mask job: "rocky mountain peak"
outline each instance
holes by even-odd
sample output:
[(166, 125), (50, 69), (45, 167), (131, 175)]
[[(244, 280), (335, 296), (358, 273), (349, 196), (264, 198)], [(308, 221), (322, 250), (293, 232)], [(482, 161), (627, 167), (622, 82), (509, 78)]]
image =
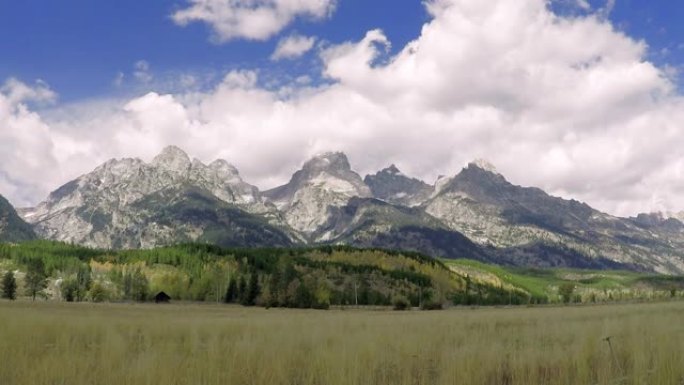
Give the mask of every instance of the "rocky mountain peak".
[(511, 185), (502, 174), (500, 174), (492, 164), (486, 161), (479, 160), (470, 163), (458, 174), (450, 181), (449, 185), (466, 183), (483, 188), (498, 187), (507, 187)]
[(308, 172), (337, 171), (351, 171), (351, 167), (347, 157), (343, 152), (327, 152), (316, 155), (304, 164), (303, 169)]
[(192, 163), (189, 156), (183, 150), (176, 146), (168, 146), (163, 149), (161, 153), (154, 158), (151, 164), (154, 166), (168, 170), (168, 171), (185, 172), (191, 167)]
[(496, 174), (500, 174), (496, 168), (493, 164), (488, 161), (484, 159), (476, 159), (468, 164), (468, 167), (475, 167), (488, 172)]
[(481, 204), (498, 205), (511, 199), (512, 196), (525, 195), (529, 193), (537, 194), (542, 190), (520, 188), (513, 185), (508, 181), (501, 174), (492, 172), (471, 162), (467, 167), (463, 168), (458, 174), (451, 178), (442, 178), (436, 182), (435, 191), (430, 199), (444, 200), (442, 199), (450, 200), (456, 197), (459, 199), (468, 198)]
[(98, 171), (101, 172), (117, 174), (123, 174), (129, 171), (140, 167), (144, 165), (143, 161), (137, 158), (125, 158), (121, 159), (112, 159), (106, 162), (94, 170), (97, 174)]
[(433, 191), (433, 187), (418, 179), (412, 178), (405, 175), (393, 164), (388, 167), (380, 171), (373, 175), (366, 175), (364, 181), (370, 188), (375, 198), (395, 204), (410, 206), (414, 206), (418, 205), (429, 198)]
[(642, 225), (655, 226), (660, 224), (667, 219), (660, 211), (656, 213), (641, 213), (636, 216), (638, 217), (633, 218), (634, 221)]
[(639, 214), (634, 218), (629, 218), (635, 223), (640, 226), (652, 229), (655, 228), (669, 232), (679, 232), (684, 230), (684, 224), (682, 221), (671, 214), (660, 212), (654, 213), (645, 213)]
[(382, 172), (394, 175), (399, 175), (403, 174), (401, 172), (395, 164), (391, 164), (390, 166), (380, 171)]
[(214, 170), (223, 175), (230, 176), (239, 177), (239, 172), (237, 168), (223, 159), (218, 159), (211, 163), (208, 167)]
[(263, 196), (282, 211), (288, 224), (295, 229), (309, 235), (315, 232), (328, 221), (331, 207), (341, 207), (348, 203), (350, 199), (357, 197), (368, 198), (372, 196), (371, 191), (358, 174), (352, 170), (346, 155), (341, 152), (329, 152), (317, 155), (305, 163), (301, 170), (295, 172), (288, 184), (264, 192)]
[(371, 197), (370, 191), (358, 174), (352, 170), (346, 155), (341, 152), (327, 152), (313, 157), (304, 164), (301, 170), (295, 172), (289, 183), (264, 193), (268, 199), (281, 205), (292, 200), (299, 190), (313, 188), (324, 190), (334, 194), (340, 194), (347, 197), (359, 196), (364, 197)]
[[(161, 200), (187, 195), (187, 191), (197, 191), (227, 205), (234, 205), (249, 213), (268, 213), (271, 209), (263, 204), (259, 191), (256, 187), (242, 181), (236, 168), (224, 160), (216, 161), (208, 166), (196, 159), (192, 161), (184, 151), (175, 146), (168, 146), (149, 163), (136, 159), (110, 160), (89, 173), (64, 185), (51, 193), (47, 200), (24, 213), (24, 218), (31, 223), (39, 234), (48, 239), (71, 242), (106, 248), (138, 245), (143, 234), (152, 234), (150, 239), (160, 239), (164, 237), (155, 230), (154, 216), (159, 214), (150, 209)], [(128, 234), (124, 242), (119, 242), (123, 233)]]

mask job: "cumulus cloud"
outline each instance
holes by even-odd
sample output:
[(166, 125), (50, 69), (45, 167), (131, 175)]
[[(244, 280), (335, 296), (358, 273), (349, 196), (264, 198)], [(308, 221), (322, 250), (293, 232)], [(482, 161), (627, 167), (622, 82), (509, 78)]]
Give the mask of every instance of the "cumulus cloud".
[[(538, 186), (561, 196), (582, 200), (611, 213), (624, 215), (653, 210), (678, 211), (684, 209), (684, 112), (684, 102), (665, 71), (646, 60), (647, 44), (624, 35), (598, 14), (564, 17), (552, 13), (546, 0), (434, 0), (426, 4), (432, 19), (423, 27), (420, 35), (394, 55), (388, 55), (389, 39), (379, 30), (369, 31), (363, 39), (331, 46), (321, 52), (322, 74), (330, 83), (313, 87), (310, 83), (292, 81), (287, 93), (260, 86), (258, 70), (231, 71), (210, 90), (171, 94), (151, 93), (135, 99), (107, 105), (89, 104), (72, 108), (72, 112), (42, 119), (15, 101), (8, 116), (27, 120), (16, 128), (15, 136), (28, 127), (60, 164), (65, 176), (76, 176), (110, 157), (137, 156), (149, 159), (166, 144), (177, 144), (206, 162), (221, 156), (238, 166), (246, 180), (265, 189), (286, 181), (307, 157), (322, 151), (339, 150), (347, 152), (355, 169), (366, 174), (394, 162), (407, 173), (432, 181), (440, 174), (455, 175), (470, 159), (487, 158), (514, 183)], [(25, 195), (37, 200), (36, 190), (48, 193), (40, 177), (45, 171), (26, 174), (14, 173), (12, 181), (32, 186)], [(27, 168), (46, 169), (52, 160), (37, 156)], [(7, 187), (4, 192), (17, 201), (19, 188)], [(27, 160), (16, 155), (6, 157), (17, 165)], [(11, 99), (12, 91), (3, 91), (5, 100)], [(12, 169), (3, 162), (0, 167), (5, 173)]]
[(6, 107), (12, 107), (17, 108), (24, 107), (23, 102), (52, 102), (56, 100), (57, 95), (45, 82), (38, 80), (34, 86), (28, 85), (14, 78), (9, 78), (0, 89), (0, 95), (6, 103)]
[(203, 22), (209, 25), (214, 33), (213, 39), (217, 42), (224, 42), (239, 38), (251, 40), (266, 40), (275, 35), (291, 23), (298, 17), (307, 17), (313, 19), (323, 19), (327, 17), (335, 10), (336, 0), (189, 0), (189, 7), (179, 10), (172, 15), (172, 19), (179, 25), (184, 26), (193, 22)]
[(316, 41), (316, 37), (309, 37), (295, 34), (279, 40), (275, 50), (271, 56), (271, 60), (276, 61), (284, 59), (294, 59), (300, 57), (312, 49)]
[(29, 109), (28, 103), (40, 103), (55, 101), (56, 95), (44, 82), (38, 82), (34, 85), (28, 85), (15, 79), (9, 79), (0, 88), (0, 191), (8, 196), (16, 204), (22, 205), (33, 202), (38, 194), (42, 194), (49, 188), (53, 188), (55, 183), (60, 181), (56, 159), (52, 156), (53, 150), (53, 133), (50, 128), (39, 115)]

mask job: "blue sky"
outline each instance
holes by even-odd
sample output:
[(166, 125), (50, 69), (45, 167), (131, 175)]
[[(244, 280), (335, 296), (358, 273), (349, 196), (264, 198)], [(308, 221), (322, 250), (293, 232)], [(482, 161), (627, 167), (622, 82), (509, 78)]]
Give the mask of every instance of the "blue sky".
[[(59, 93), (62, 102), (104, 95), (121, 93), (113, 84), (118, 73), (131, 74), (134, 70), (134, 64), (141, 60), (147, 61), (152, 71), (159, 76), (170, 73), (220, 73), (233, 68), (260, 68), (267, 71), (283, 71), (308, 74), (309, 62), (297, 62), (273, 63), (269, 58), (277, 43), (278, 36), (266, 41), (251, 41), (239, 39), (224, 43), (210, 42), (208, 27), (198, 22), (181, 28), (172, 21), (171, 14), (187, 4), (179, 0), (157, 0), (151, 1), (129, 0), (103, 1), (81, 0), (23, 0), (18, 1), (0, 1), (0, 52), (12, 53), (0, 60), (0, 79), (15, 77), (30, 82), (36, 79), (43, 80)], [(382, 28), (397, 49), (418, 36), (422, 25), (429, 19), (420, 1), (373, 0), (371, 7), (364, 0), (344, 0), (339, 2), (331, 19), (314, 21), (300, 17), (279, 34), (284, 36), (294, 33), (317, 36), (334, 43), (361, 39), (369, 29)]]
[[(149, 160), (165, 146), (175, 144), (206, 163), (221, 157), (237, 167), (246, 181), (264, 190), (286, 182), (308, 157), (323, 151), (344, 151), (359, 174), (371, 173), (394, 163), (404, 172), (432, 184), (439, 175), (453, 175), (473, 159), (486, 158), (515, 184), (540, 187), (555, 195), (581, 200), (609, 213), (627, 215), (650, 211), (684, 211), (684, 101), (680, 72), (684, 67), (684, 6), (678, 1), (616, 0), (333, 0), (0, 0), (0, 193), (18, 206), (34, 205), (62, 184), (87, 172), (111, 158), (134, 157)], [(272, 61), (275, 50), (292, 58)]]
[[(151, 1), (129, 0), (105, 1), (79, 0), (23, 0), (19, 1), (0, 1), (0, 51), (5, 53), (0, 61), (0, 79), (15, 77), (28, 82), (41, 78), (58, 92), (62, 102), (120, 94), (131, 89), (115, 87), (113, 83), (119, 73), (130, 76), (137, 61), (146, 60), (157, 77), (175, 73), (220, 73), (231, 68), (259, 68), (265, 71), (286, 72), (290, 74), (307, 73), (313, 63), (306, 61), (272, 63), (269, 58), (277, 42), (277, 37), (261, 42), (240, 39), (221, 44), (211, 43), (207, 25), (196, 23), (181, 28), (171, 20), (170, 14), (188, 4), (180, 0), (157, 0)], [(370, 29), (379, 28), (384, 31), (396, 50), (419, 35), (421, 26), (429, 19), (421, 1), (372, 0), (340, 0), (330, 19), (314, 21), (299, 17), (278, 35), (288, 35), (294, 32), (305, 35), (314, 35), (333, 43), (359, 39)], [(684, 4), (672, 1), (619, 0), (609, 15), (615, 26), (634, 38), (646, 40), (650, 47), (650, 59), (662, 65), (681, 66), (684, 60)], [(591, 2), (595, 9), (604, 6), (604, 0)], [(555, 5), (559, 12), (569, 11), (561, 2)]]

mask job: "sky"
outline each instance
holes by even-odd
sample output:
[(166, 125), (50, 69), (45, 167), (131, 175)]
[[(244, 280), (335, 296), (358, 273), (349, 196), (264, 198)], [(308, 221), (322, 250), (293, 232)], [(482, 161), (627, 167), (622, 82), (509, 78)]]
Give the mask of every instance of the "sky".
[(206, 163), (220, 157), (236, 165), (245, 180), (265, 190), (283, 183), (312, 155), (326, 151), (344, 151), (359, 174), (372, 173), (393, 163), (406, 173), (432, 183), (440, 175), (454, 175), (471, 160), (485, 158), (513, 183), (542, 188), (555, 195), (580, 200), (611, 214), (627, 216), (642, 212), (684, 210), (684, 104), (681, 71), (684, 61), (684, 5), (673, 2), (636, 0), (373, 0), (178, 0), (95, 2), (88, 0), (0, 0), (0, 193), (19, 207), (35, 205), (53, 190), (111, 158), (138, 157), (149, 160), (165, 146), (175, 144)]

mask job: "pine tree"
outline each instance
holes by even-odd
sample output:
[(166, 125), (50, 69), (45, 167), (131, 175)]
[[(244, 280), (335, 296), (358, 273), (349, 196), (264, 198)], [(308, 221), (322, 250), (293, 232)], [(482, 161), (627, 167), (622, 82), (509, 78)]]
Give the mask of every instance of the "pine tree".
[(281, 282), (280, 276), (280, 272), (277, 268), (271, 275), (269, 280), (268, 287), (269, 293), (270, 295), (269, 300), (267, 305), (269, 306), (276, 307), (280, 305), (279, 301), (281, 296), (280, 293), (281, 292), (280, 288)]
[(244, 304), (247, 306), (252, 306), (256, 305), (256, 301), (260, 293), (259, 278), (255, 269), (251, 275), (248, 289)]
[(231, 278), (229, 283), (227, 289), (224, 299), (225, 304), (226, 303), (235, 303), (238, 297), (238, 290), (237, 283), (235, 278)]
[(238, 286), (237, 297), (240, 301), (240, 303), (244, 304), (246, 300), (247, 290), (247, 284), (246, 280), (244, 276), (241, 276), (239, 282)]
[(465, 290), (464, 288), (465, 305), (471, 305), (470, 293), (471, 285), (471, 280), (470, 276), (466, 273), (465, 280)]
[(8, 271), (3, 277), (2, 284), (2, 298), (11, 300), (15, 300), (16, 298), (17, 285), (16, 280), (12, 271)]
[(312, 307), (314, 298), (308, 286), (304, 282), (300, 280), (299, 284), (296, 291), (294, 301), (297, 308), (301, 308), (303, 309)]
[(27, 294), (35, 301), (37, 295), (42, 294), (43, 290), (47, 288), (48, 281), (44, 263), (42, 259), (37, 258), (29, 261), (27, 272), (25, 278), (25, 282)]

